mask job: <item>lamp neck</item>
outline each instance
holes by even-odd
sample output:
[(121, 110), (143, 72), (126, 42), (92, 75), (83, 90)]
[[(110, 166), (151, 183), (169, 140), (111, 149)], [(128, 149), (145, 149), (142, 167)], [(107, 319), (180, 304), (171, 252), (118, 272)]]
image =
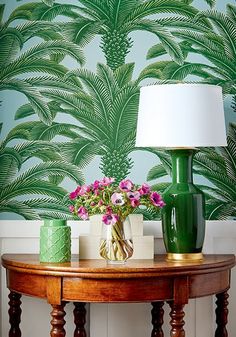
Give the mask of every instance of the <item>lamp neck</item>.
[(193, 157), (196, 151), (197, 150), (191, 149), (178, 149), (176, 150), (172, 150), (170, 151), (172, 160), (172, 182), (175, 183), (193, 183), (193, 176), (192, 171)]

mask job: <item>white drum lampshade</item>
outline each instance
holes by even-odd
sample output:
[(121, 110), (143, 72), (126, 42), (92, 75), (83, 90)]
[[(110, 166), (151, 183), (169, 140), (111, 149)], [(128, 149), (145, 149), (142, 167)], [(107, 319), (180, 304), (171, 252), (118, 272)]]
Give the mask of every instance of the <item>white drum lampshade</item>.
[(154, 147), (177, 148), (214, 147), (227, 145), (223, 104), (222, 89), (220, 86), (204, 84), (166, 84), (162, 85), (152, 85), (141, 88), (140, 95), (136, 142), (136, 147)]

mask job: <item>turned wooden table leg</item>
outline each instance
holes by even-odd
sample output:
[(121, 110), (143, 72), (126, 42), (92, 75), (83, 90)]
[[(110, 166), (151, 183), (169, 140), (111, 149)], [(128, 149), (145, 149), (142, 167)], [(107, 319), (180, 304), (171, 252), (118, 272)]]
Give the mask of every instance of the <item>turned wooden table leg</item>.
[(153, 307), (151, 311), (152, 317), (152, 322), (153, 328), (152, 332), (151, 337), (164, 337), (164, 334), (162, 329), (164, 312), (163, 308), (164, 302), (162, 301), (158, 302), (152, 302), (152, 305)]
[(185, 323), (183, 319), (185, 315), (184, 310), (183, 312), (184, 305), (178, 304), (173, 303), (175, 302), (169, 302), (169, 304), (171, 308), (170, 316), (171, 318), (170, 325), (171, 323), (171, 329), (170, 336), (173, 337), (185, 337), (185, 332), (183, 327)]
[(10, 328), (9, 333), (9, 337), (21, 337), (21, 331), (19, 325), (20, 327), (21, 317), (21, 307), (20, 309), (21, 302), (20, 297), (21, 299), (21, 294), (16, 293), (11, 291), (8, 297), (9, 297), (9, 311), (8, 309), (9, 317)]
[(74, 302), (74, 306), (75, 306), (73, 313), (74, 313), (74, 322), (76, 326), (74, 333), (74, 337), (86, 337), (86, 331), (84, 327), (86, 322), (86, 311), (85, 307), (86, 303), (78, 302)]
[(51, 316), (52, 316), (51, 323), (51, 331), (50, 336), (53, 337), (64, 337), (66, 336), (66, 332), (64, 328), (65, 322), (64, 317), (66, 313), (64, 312), (65, 303), (60, 304), (62, 305), (52, 305), (52, 309)]
[(216, 295), (217, 301), (216, 299), (216, 304), (217, 306), (215, 311), (216, 313), (216, 322), (217, 326), (215, 334), (215, 337), (228, 337), (228, 333), (226, 327), (226, 326), (228, 322), (228, 310), (227, 308), (228, 304), (228, 300), (227, 300), (229, 296), (227, 292), (227, 291), (224, 292)]

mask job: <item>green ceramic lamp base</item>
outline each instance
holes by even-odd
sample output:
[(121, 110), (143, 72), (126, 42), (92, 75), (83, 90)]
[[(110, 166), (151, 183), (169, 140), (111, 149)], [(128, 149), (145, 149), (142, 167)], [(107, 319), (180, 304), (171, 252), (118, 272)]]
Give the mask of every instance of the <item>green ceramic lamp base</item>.
[(168, 253), (167, 256), (167, 261), (174, 262), (198, 262), (203, 261), (204, 258), (202, 253)]

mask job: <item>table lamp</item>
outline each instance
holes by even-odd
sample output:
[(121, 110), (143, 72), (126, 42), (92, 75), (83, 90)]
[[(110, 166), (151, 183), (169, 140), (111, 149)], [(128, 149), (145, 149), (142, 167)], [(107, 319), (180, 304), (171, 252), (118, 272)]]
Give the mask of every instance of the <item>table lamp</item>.
[(163, 236), (167, 254), (167, 260), (174, 261), (190, 261), (203, 259), (202, 249), (205, 233), (205, 205), (203, 192), (193, 184), (192, 164), (194, 155), (198, 147), (214, 147), (227, 145), (223, 104), (222, 88), (216, 85), (200, 84), (165, 84), (163, 85), (150, 85), (141, 88), (140, 95), (136, 142), (136, 147), (151, 147), (164, 148), (170, 151), (172, 162), (172, 183), (163, 194), (165, 205), (162, 211), (162, 224)]

